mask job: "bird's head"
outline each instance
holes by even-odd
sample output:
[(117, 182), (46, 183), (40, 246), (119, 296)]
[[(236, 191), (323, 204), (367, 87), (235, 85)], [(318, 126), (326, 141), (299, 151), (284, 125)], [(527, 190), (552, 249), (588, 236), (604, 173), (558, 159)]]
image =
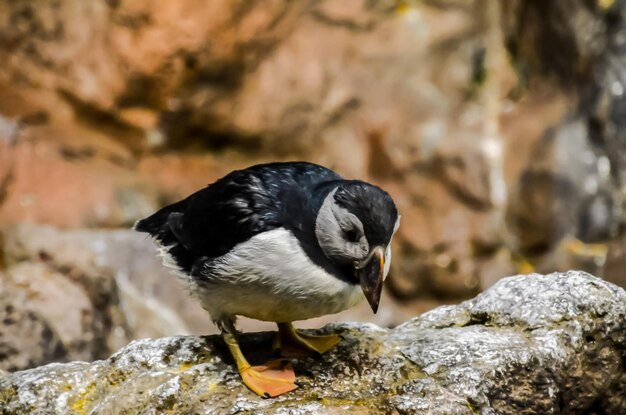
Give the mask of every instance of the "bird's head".
[(399, 225), (399, 217), (394, 202), (388, 193), (377, 187), (361, 181), (348, 181), (343, 183), (329, 193), (324, 200), (317, 215), (315, 227), (315, 233), (320, 247), (329, 260), (343, 268), (350, 268), (352, 277), (361, 287), (374, 313), (378, 310), (383, 281), (388, 274), (391, 258), (391, 239)]

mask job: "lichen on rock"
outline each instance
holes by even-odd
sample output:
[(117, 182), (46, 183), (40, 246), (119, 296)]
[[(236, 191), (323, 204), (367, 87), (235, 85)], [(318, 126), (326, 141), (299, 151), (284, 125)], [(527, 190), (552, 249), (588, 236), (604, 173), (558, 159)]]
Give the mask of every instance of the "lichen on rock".
[[(626, 291), (583, 272), (573, 272), (537, 275), (507, 277), (475, 298), (459, 305), (441, 307), (389, 330), (369, 324), (336, 324), (327, 326), (321, 331), (341, 333), (343, 340), (335, 349), (320, 358), (293, 362), (301, 389), (269, 401), (259, 398), (243, 386), (219, 336), (182, 336), (134, 341), (107, 359), (91, 363), (77, 362), (50, 365), (0, 376), (0, 404), (5, 414), (38, 413), (88, 414), (207, 413), (252, 413), (311, 414), (315, 413), (490, 414), (624, 413), (626, 409)], [(270, 332), (242, 335), (242, 347), (254, 362), (267, 358), (271, 342)]]

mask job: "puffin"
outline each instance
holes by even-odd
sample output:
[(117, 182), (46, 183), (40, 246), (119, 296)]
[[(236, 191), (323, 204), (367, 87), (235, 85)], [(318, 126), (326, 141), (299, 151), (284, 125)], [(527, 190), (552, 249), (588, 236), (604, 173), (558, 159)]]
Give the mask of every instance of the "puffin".
[(382, 287), (391, 265), (391, 241), (400, 224), (400, 217), (391, 195), (379, 187), (360, 180), (347, 180), (328, 168), (307, 162), (273, 162), (234, 171), (184, 199), (162, 208), (150, 216), (136, 222), (133, 229), (149, 234), (157, 244), (164, 265), (182, 280), (219, 329), (245, 385), (261, 397), (274, 397), (297, 389), (295, 374), (289, 360), (276, 360), (252, 367), (240, 349), (235, 321), (238, 316), (277, 323), (278, 329), (274, 344), (278, 350), (300, 351), (305, 355), (321, 355), (341, 341), (337, 334), (311, 335), (296, 329), (292, 322), (340, 312), (366, 300), (375, 314), (378, 309)]

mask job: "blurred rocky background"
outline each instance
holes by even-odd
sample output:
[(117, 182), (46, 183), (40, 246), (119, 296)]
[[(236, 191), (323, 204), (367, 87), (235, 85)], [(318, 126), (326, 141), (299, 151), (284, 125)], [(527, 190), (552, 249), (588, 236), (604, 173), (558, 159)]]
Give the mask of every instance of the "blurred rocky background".
[[(372, 316), (367, 306), (301, 325), (313, 327), (330, 320), (362, 320), (390, 327), (432, 307), (469, 298), (508, 274), (583, 269), (625, 287), (626, 237), (623, 206), (626, 176), (626, 0), (427, 0), (403, 1), (379, 0), (160, 1), (0, 0), (0, 369), (16, 370), (53, 361), (102, 359), (134, 338), (215, 332), (206, 314), (159, 264), (151, 241), (129, 229), (135, 220), (202, 187), (234, 169), (269, 160), (308, 160), (326, 165), (346, 176), (374, 181), (392, 194), (402, 215), (402, 226), (394, 241), (394, 262), (378, 316)], [(243, 320), (242, 329), (256, 330), (270, 326)]]

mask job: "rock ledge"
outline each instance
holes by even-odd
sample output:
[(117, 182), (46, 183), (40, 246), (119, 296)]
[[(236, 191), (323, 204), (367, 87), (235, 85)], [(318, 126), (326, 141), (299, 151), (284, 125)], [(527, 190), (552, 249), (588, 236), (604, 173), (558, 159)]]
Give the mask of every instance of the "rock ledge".
[[(260, 399), (243, 387), (219, 338), (186, 336), (134, 341), (104, 361), (54, 364), (10, 374), (0, 374), (0, 414), (46, 414), (251, 413), (328, 413), (537, 414), (577, 414), (626, 413), (626, 291), (586, 273), (573, 271), (546, 275), (515, 276), (504, 279), (474, 299), (455, 306), (440, 307), (391, 330), (360, 324), (329, 325), (322, 330), (340, 332), (344, 339), (336, 349), (321, 358), (295, 362), (301, 389), (273, 400)], [(243, 335), (243, 348), (254, 360), (264, 358), (263, 352), (269, 349), (270, 333)]]

